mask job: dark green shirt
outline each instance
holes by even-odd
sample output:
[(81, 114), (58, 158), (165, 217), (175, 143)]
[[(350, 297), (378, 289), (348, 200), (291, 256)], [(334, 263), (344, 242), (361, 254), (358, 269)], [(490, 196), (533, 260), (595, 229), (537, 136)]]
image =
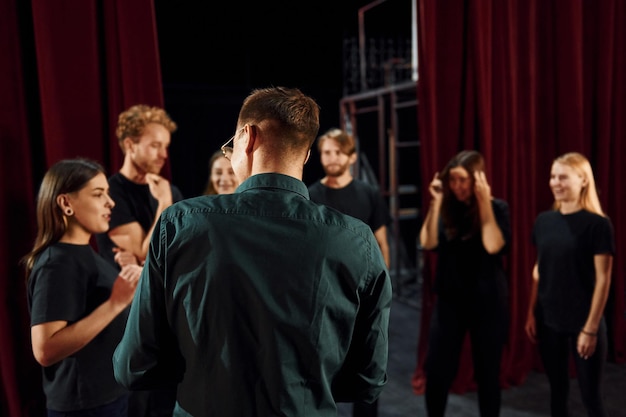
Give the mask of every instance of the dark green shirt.
[(363, 222), (311, 201), (305, 184), (295, 178), (278, 174), (261, 174), (250, 177), (231, 195), (203, 196), (178, 202), (164, 211), (153, 234), (148, 257), (132, 307), (124, 336), (114, 355), (114, 367), (117, 380), (129, 389), (145, 389), (178, 382), (176, 416), (337, 416), (336, 402), (362, 400), (371, 402), (378, 397), (387, 380), (388, 324), (392, 294), (389, 276), (373, 233)]

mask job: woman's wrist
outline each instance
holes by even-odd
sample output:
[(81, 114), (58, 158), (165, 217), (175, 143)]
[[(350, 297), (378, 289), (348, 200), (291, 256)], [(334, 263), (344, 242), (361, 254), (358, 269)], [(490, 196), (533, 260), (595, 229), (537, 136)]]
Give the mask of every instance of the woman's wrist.
[(583, 327), (580, 332), (585, 335), (592, 337), (597, 337), (597, 333), (586, 331)]

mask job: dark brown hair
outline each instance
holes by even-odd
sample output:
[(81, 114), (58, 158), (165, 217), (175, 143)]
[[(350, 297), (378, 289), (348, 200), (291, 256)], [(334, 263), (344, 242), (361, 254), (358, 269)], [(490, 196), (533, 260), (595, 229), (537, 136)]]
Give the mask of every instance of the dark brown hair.
[[(465, 150), (460, 152), (449, 161), (440, 175), (442, 184), (443, 198), (441, 209), (441, 215), (446, 235), (450, 239), (461, 237), (468, 237), (480, 233), (480, 219), (476, 199), (473, 193), (474, 179), (474, 173), (478, 171), (485, 171), (485, 165), (483, 156), (479, 152), (472, 150)], [(468, 204), (458, 201), (452, 192), (449, 184), (450, 170), (457, 167), (463, 167), (468, 173), (471, 181), (472, 195)]]
[(80, 191), (92, 179), (97, 175), (105, 172), (102, 166), (96, 162), (85, 158), (65, 159), (56, 163), (48, 170), (44, 176), (38, 192), (36, 213), (38, 230), (33, 249), (26, 255), (22, 259), (28, 277), (33, 267), (36, 257), (49, 246), (59, 241), (68, 228), (61, 208), (57, 202), (57, 197), (62, 194)]

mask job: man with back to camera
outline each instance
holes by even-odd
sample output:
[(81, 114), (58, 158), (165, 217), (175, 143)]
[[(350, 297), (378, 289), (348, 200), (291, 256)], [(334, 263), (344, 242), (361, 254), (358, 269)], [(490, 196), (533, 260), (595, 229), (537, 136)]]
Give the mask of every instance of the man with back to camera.
[[(339, 129), (333, 128), (318, 138), (317, 144), (320, 155), (320, 160), (326, 176), (308, 187), (311, 200), (326, 205), (365, 222), (371, 228), (388, 268), (390, 264), (389, 247), (387, 237), (387, 225), (391, 220), (388, 209), (378, 190), (361, 180), (354, 178), (350, 170), (352, 165), (357, 161), (356, 145), (354, 137)], [(377, 401), (371, 404), (362, 402), (356, 402), (353, 407), (353, 417), (372, 417), (377, 415), (378, 406)]]
[(295, 89), (277, 87), (254, 90), (245, 100), (240, 111), (234, 136), (222, 147), (241, 183), (234, 194), (196, 197), (179, 202), (164, 211), (156, 227), (124, 335), (113, 357), (116, 380), (132, 391), (177, 381), (178, 389), (174, 416), (337, 416), (337, 402), (376, 400), (387, 381), (388, 325), (392, 292), (388, 271), (371, 230), (362, 222), (309, 200), (307, 188), (302, 181), (303, 169), (319, 127), (319, 108), (314, 100)]
[[(110, 262), (119, 267), (130, 262), (142, 264), (146, 257), (150, 238), (157, 220), (163, 210), (182, 198), (181, 192), (166, 179), (159, 175), (167, 159), (171, 136), (177, 127), (166, 112), (162, 108), (143, 105), (134, 105), (119, 115), (116, 135), (124, 154), (123, 164), (119, 172), (114, 174), (108, 179), (111, 197), (116, 203), (111, 215), (109, 232), (96, 236), (99, 253)], [(138, 392), (131, 395), (129, 401), (129, 415), (134, 417), (171, 415), (175, 400), (175, 390), (164, 388), (150, 392)]]

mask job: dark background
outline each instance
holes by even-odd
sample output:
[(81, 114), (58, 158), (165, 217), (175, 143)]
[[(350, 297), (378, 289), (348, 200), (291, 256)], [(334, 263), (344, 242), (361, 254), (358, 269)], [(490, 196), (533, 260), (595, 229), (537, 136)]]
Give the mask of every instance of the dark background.
[[(309, 2), (272, 0), (268, 1), (220, 3), (206, 2), (173, 2), (156, 0), (155, 5), (165, 107), (179, 127), (172, 137), (170, 156), (172, 179), (187, 198), (201, 193), (208, 177), (208, 161), (212, 153), (233, 134), (240, 105), (251, 89), (272, 86), (296, 87), (315, 99), (321, 107), (320, 134), (330, 128), (339, 126), (339, 102), (344, 94), (344, 79), (353, 68), (346, 68), (344, 42), (348, 39), (358, 39), (358, 11), (362, 6), (375, 4), (369, 1), (346, 0)], [(411, 2), (407, 0), (389, 0), (364, 13), (364, 26), (368, 36), (403, 31), (410, 34), (411, 20)], [(315, 146), (311, 159), (305, 168), (304, 181), (308, 184), (323, 176)], [(376, 152), (366, 144), (362, 149), (371, 153)], [(376, 160), (375, 155), (368, 155), (369, 160)]]

